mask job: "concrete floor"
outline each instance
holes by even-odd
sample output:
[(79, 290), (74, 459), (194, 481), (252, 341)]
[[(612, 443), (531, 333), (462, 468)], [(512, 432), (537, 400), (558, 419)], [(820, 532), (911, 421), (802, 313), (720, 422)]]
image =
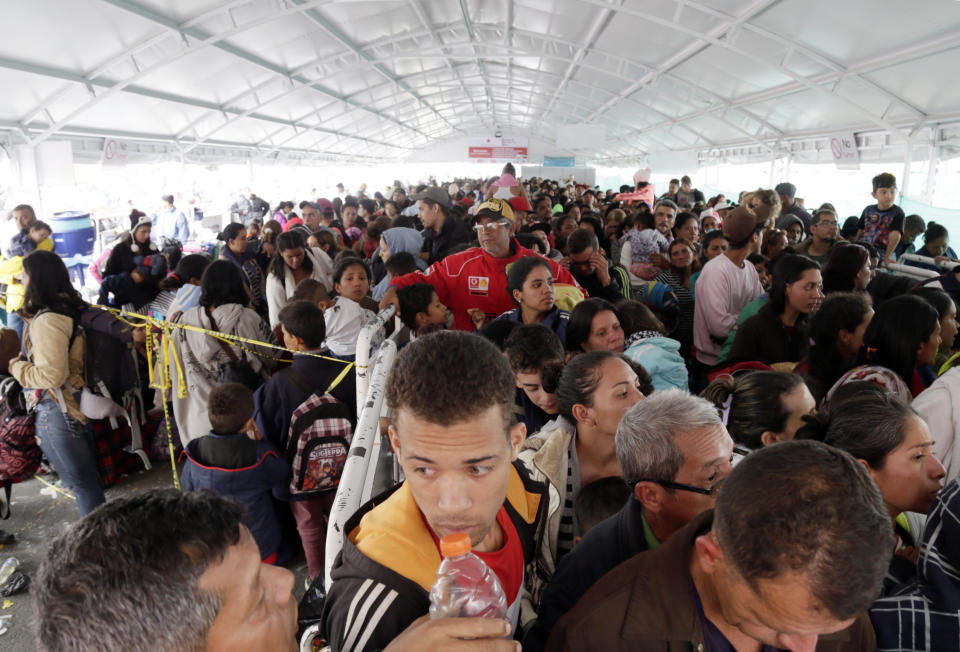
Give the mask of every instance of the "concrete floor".
[[(55, 491), (35, 478), (14, 486), (11, 507), (12, 514), (9, 520), (0, 522), (0, 528), (14, 534), (18, 541), (14, 544), (0, 547), (0, 565), (9, 556), (16, 556), (20, 562), (20, 570), (33, 578), (50, 541), (68, 525), (79, 518), (74, 500)], [(8, 631), (0, 637), (0, 649), (4, 652), (28, 652), (36, 649), (32, 631), (34, 615), (30, 595), (28, 591), (8, 598), (0, 598), (0, 615), (13, 614), (13, 621)], [(170, 463), (155, 463), (152, 469), (127, 476), (123, 482), (107, 491), (107, 499), (155, 488), (173, 487)], [(308, 572), (301, 552), (287, 567), (296, 574), (295, 592), (298, 599), (304, 593), (304, 581)], [(52, 476), (42, 476), (46, 480), (52, 480)], [(12, 603), (4, 607), (7, 601)]]

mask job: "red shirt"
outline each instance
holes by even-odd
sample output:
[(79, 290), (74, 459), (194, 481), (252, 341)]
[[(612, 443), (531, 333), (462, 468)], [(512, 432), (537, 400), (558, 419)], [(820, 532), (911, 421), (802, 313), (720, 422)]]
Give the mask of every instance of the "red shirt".
[[(523, 578), (524, 563), (522, 546), (517, 532), (505, 509), (502, 505), (497, 514), (496, 519), (502, 530), (504, 538), (504, 545), (497, 551), (487, 552), (471, 551), (494, 571), (505, 593), (508, 605), (512, 605), (519, 594)], [(438, 552), (440, 548), (440, 541), (428, 523), (427, 526)]]

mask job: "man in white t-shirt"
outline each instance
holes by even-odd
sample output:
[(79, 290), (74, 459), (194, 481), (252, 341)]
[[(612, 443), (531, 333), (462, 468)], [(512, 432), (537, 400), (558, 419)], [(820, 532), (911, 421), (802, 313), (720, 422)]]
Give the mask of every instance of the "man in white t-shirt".
[(715, 366), (724, 340), (733, 328), (739, 314), (744, 307), (764, 292), (754, 265), (744, 262), (747, 256), (757, 250), (764, 221), (743, 207), (738, 207), (727, 216), (723, 223), (723, 235), (730, 242), (729, 250), (709, 261), (704, 267), (697, 282), (694, 327), (694, 343), (698, 363), (706, 368)]

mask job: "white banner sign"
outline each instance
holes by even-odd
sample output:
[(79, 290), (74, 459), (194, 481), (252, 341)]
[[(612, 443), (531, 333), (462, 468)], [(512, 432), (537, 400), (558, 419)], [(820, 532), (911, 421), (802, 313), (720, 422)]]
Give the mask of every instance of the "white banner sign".
[(833, 158), (836, 165), (841, 168), (859, 168), (859, 153), (855, 137), (853, 133), (846, 133), (844, 134), (835, 135), (830, 138), (830, 147)]

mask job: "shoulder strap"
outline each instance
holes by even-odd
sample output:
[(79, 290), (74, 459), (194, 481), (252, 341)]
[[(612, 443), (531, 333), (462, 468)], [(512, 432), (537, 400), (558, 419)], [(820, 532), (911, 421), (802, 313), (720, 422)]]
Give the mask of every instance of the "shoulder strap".
[[(235, 362), (239, 360), (238, 356), (228, 344), (221, 339), (214, 337), (217, 343), (230, 359), (230, 360)], [(204, 309), (211, 323), (212, 330), (219, 332), (219, 329), (215, 321), (209, 306), (206, 306)]]

